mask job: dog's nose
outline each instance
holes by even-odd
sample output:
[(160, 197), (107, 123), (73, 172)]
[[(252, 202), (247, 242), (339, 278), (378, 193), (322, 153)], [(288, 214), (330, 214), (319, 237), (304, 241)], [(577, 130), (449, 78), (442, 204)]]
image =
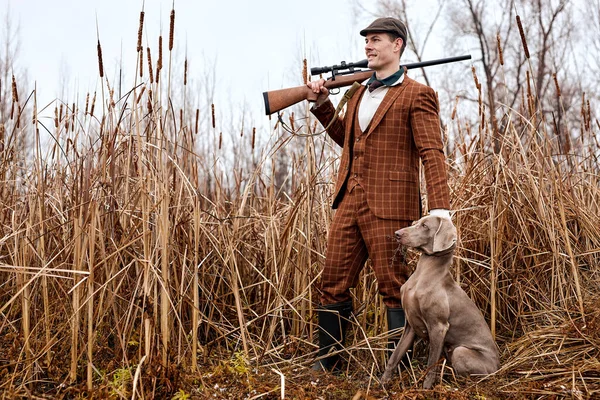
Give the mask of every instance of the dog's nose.
[(399, 230), (395, 232), (395, 234), (396, 240), (400, 240), (403, 235), (403, 234), (402, 230)]

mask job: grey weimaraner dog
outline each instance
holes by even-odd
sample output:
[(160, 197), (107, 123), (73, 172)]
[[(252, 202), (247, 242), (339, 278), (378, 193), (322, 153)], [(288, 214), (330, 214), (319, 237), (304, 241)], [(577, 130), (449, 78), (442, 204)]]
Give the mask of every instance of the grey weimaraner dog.
[(479, 309), (451, 276), (450, 268), (457, 237), (457, 231), (450, 219), (436, 216), (426, 216), (413, 225), (397, 231), (395, 236), (401, 245), (415, 248), (422, 251), (415, 271), (401, 288), (401, 297), (406, 316), (404, 332), (393, 354), (389, 360), (381, 380), (384, 385), (388, 383), (396, 366), (414, 342), (416, 335), (429, 341), (428, 372), (422, 387), (427, 389), (432, 387), (439, 373), (434, 367), (440, 358), (443, 351), (457, 374), (467, 376), (474, 374), (490, 374), (496, 372), (500, 366), (498, 351), (490, 331)]

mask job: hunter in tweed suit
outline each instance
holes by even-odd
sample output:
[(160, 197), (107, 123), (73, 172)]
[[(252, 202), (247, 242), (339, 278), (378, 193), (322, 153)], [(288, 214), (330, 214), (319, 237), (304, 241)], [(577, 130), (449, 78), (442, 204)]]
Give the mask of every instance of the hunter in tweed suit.
[[(326, 258), (321, 285), (322, 292), (321, 305), (318, 312), (320, 356), (312, 369), (329, 370), (335, 367), (339, 357), (333, 356), (325, 357), (332, 347), (339, 347), (343, 341), (348, 318), (353, 310), (349, 289), (354, 286), (367, 258), (371, 258), (380, 293), (387, 307), (388, 329), (395, 330), (403, 327), (405, 319), (400, 297), (400, 288), (408, 278), (409, 272), (402, 259), (391, 262), (398, 244), (393, 240), (395, 231), (410, 224), (421, 217), (419, 174), (419, 159), (423, 162), (430, 213), (449, 217), (449, 191), (447, 181), (447, 171), (440, 129), (437, 98), (434, 90), (407, 77), (399, 62), (406, 40), (406, 27), (396, 18), (379, 18), (360, 33), (366, 37), (365, 51), (374, 74), (367, 84), (374, 82), (375, 90), (362, 85), (349, 101), (344, 117), (338, 117), (327, 130), (332, 139), (343, 148), (332, 207), (337, 209), (329, 233)], [(325, 127), (335, 116), (335, 110), (323, 85), (324, 80), (308, 84), (319, 97), (311, 111)]]

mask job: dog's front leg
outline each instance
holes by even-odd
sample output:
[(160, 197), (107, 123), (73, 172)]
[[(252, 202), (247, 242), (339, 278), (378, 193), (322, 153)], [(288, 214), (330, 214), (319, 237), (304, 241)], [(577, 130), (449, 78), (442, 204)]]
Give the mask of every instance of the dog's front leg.
[(440, 358), (442, 353), (446, 334), (449, 328), (448, 322), (443, 323), (438, 323), (428, 329), (429, 343), (428, 372), (423, 385), (423, 389), (430, 389), (436, 381), (438, 373), (438, 369), (436, 365)]
[(406, 353), (410, 347), (413, 343), (415, 338), (415, 333), (414, 331), (408, 322), (406, 322), (403, 334), (395, 350), (392, 355), (388, 361), (386, 366), (385, 371), (381, 379), (381, 384), (385, 386), (390, 380), (394, 370), (397, 366), (402, 358)]

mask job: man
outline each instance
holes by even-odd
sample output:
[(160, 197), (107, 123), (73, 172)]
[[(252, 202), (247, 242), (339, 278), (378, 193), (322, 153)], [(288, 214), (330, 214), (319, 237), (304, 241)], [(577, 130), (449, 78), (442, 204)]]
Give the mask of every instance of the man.
[(343, 342), (348, 319), (352, 311), (352, 302), (349, 289), (354, 286), (366, 260), (370, 258), (377, 278), (379, 291), (387, 308), (388, 330), (395, 330), (404, 326), (405, 318), (400, 296), (400, 288), (410, 274), (403, 260), (392, 261), (397, 245), (392, 239), (395, 231), (410, 224), (421, 217), (419, 174), (419, 159), (423, 161), (430, 213), (449, 217), (449, 192), (445, 159), (441, 137), (436, 94), (432, 89), (407, 77), (400, 67), (400, 58), (406, 46), (407, 30), (402, 22), (394, 18), (378, 18), (360, 33), (365, 39), (365, 50), (369, 67), (375, 73), (349, 100), (344, 118), (337, 118), (323, 79), (307, 84), (319, 96), (311, 111), (325, 127), (336, 117), (327, 132), (343, 149), (332, 208), (337, 209), (330, 228), (325, 265), (323, 270), (321, 306), (318, 311), (319, 327), (319, 360), (313, 365), (313, 370), (332, 370), (340, 358), (326, 354)]

